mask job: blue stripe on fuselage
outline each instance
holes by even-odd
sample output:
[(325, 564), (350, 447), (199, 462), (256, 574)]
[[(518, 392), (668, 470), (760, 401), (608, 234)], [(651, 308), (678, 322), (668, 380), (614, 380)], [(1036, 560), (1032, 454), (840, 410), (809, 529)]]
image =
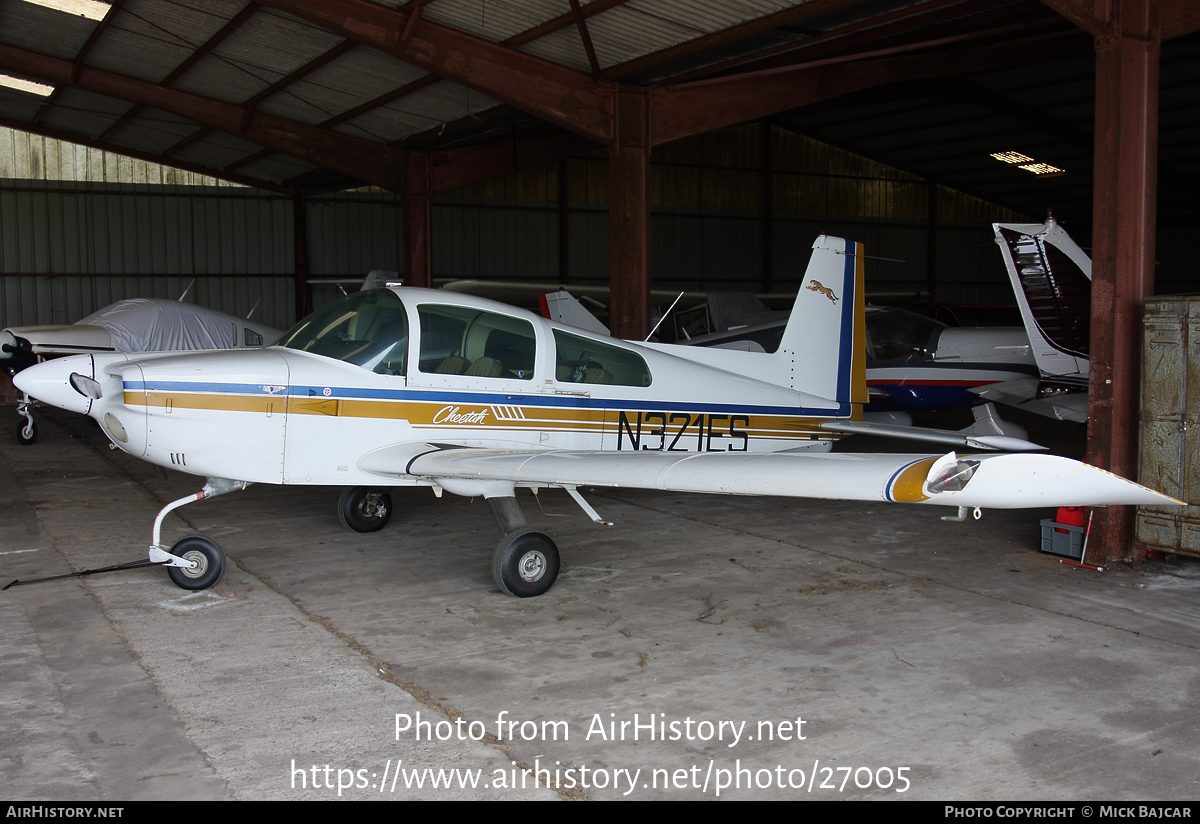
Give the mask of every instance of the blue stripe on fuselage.
[(563, 408), (578, 407), (600, 409), (656, 410), (682, 408), (700, 412), (720, 412), (732, 411), (749, 414), (776, 415), (801, 415), (817, 417), (845, 417), (851, 413), (851, 404), (839, 402), (835, 408), (815, 408), (709, 403), (663, 400), (635, 400), (573, 396), (517, 395), (501, 392), (474, 392), (407, 389), (377, 389), (350, 387), (289, 386), (284, 392), (268, 392), (261, 384), (243, 384), (170, 381), (124, 381), (124, 391), (157, 391), (196, 392), (274, 397), (383, 400), (390, 401), (461, 403), (481, 405), (526, 406)]

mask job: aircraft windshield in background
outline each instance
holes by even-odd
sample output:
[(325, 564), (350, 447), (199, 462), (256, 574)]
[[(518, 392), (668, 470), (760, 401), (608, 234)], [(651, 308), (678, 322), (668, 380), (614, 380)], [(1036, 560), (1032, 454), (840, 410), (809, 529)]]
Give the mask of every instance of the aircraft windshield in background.
[[(255, 348), (270, 345), (282, 334), (282, 330), (179, 300), (133, 298), (116, 302), (89, 315), (74, 324), (10, 327), (0, 330), (0, 367), (11, 376), (44, 359), (84, 353), (183, 351), (215, 349)], [(36, 427), (28, 397), (23, 397), (16, 410), (25, 420), (14, 425), (13, 434), (18, 444), (29, 445), (36, 441)]]
[(186, 537), (168, 549), (160, 543), (162, 518), (178, 506), (259, 483), (344, 486), (340, 516), (352, 528), (369, 530), (387, 520), (386, 487), (419, 486), (487, 500), (502, 535), (491, 564), (498, 587), (515, 596), (534, 596), (549, 590), (559, 570), (559, 552), (550, 536), (528, 527), (515, 498), (516, 488), (562, 487), (594, 521), (605, 523), (580, 494), (580, 486), (607, 486), (742, 495), (768, 495), (914, 503), (965, 508), (1170, 503), (1173, 499), (1099, 469), (1063, 457), (1033, 454), (830, 454), (834, 439), (862, 430), (910, 438), (919, 436), (971, 449), (1036, 449), (1022, 440), (868, 424), (860, 419), (866, 388), (862, 247), (837, 237), (818, 238), (798, 297), (775, 354), (622, 341), (558, 324), (522, 310), (466, 295), (399, 287), (355, 293), (307, 317), (270, 349), (171, 355), (93, 355), (46, 362), (17, 375), (19, 388), (45, 402), (93, 416), (118, 448), (151, 462), (209, 478), (202, 491), (167, 505), (155, 521), (150, 558), (166, 565), (175, 583), (198, 590), (218, 581), (225, 559), (216, 543), (202, 536)]

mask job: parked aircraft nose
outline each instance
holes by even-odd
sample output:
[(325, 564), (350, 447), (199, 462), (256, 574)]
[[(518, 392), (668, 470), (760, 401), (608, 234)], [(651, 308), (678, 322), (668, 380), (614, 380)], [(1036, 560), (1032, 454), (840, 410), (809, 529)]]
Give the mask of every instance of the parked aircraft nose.
[(73, 412), (89, 415), (94, 400), (98, 400), (102, 394), (100, 384), (95, 380), (93, 356), (81, 355), (50, 360), (30, 367), (18, 373), (12, 380), (18, 389), (41, 402)]

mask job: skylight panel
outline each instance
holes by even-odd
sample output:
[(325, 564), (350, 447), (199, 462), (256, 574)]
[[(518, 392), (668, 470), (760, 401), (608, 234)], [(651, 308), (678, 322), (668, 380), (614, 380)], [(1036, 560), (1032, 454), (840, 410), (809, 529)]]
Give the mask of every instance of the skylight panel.
[(98, 21), (104, 19), (110, 8), (110, 4), (97, 0), (24, 0), (33, 4)]
[(1040, 162), (1022, 153), (1014, 151), (991, 153), (990, 156), (1004, 163), (1015, 166), (1020, 169), (1034, 174), (1040, 177), (1057, 176), (1065, 174), (1065, 170), (1047, 163)]
[(1034, 159), (1017, 151), (1009, 151), (1005, 152), (992, 153), (991, 156), (996, 159), (1009, 164), (1029, 163)]
[(1063, 174), (1065, 170), (1046, 163), (1034, 162), (1020, 165), (1017, 168), (1042, 176), (1058, 174)]
[(53, 86), (37, 82), (2, 74), (0, 74), (0, 86), (10, 88), (44, 97), (47, 97), (55, 91)]

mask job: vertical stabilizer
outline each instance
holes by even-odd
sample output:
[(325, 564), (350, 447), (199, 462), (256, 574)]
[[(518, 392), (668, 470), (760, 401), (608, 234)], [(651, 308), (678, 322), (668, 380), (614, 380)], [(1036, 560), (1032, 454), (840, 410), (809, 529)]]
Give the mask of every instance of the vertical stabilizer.
[(542, 316), (551, 320), (567, 324), (582, 329), (604, 335), (610, 335), (608, 327), (603, 324), (572, 295), (563, 289), (538, 296)]
[(993, 224), (996, 240), (1000, 247), (1039, 369), (1044, 377), (1086, 377), (1088, 373), (1091, 299), (1091, 260), (1086, 254), (1051, 217), (1045, 224)]
[(790, 359), (790, 384), (793, 389), (844, 403), (865, 404), (867, 399), (865, 376), (866, 350), (863, 246), (856, 242), (823, 235), (815, 241), (811, 258), (775, 358)]

